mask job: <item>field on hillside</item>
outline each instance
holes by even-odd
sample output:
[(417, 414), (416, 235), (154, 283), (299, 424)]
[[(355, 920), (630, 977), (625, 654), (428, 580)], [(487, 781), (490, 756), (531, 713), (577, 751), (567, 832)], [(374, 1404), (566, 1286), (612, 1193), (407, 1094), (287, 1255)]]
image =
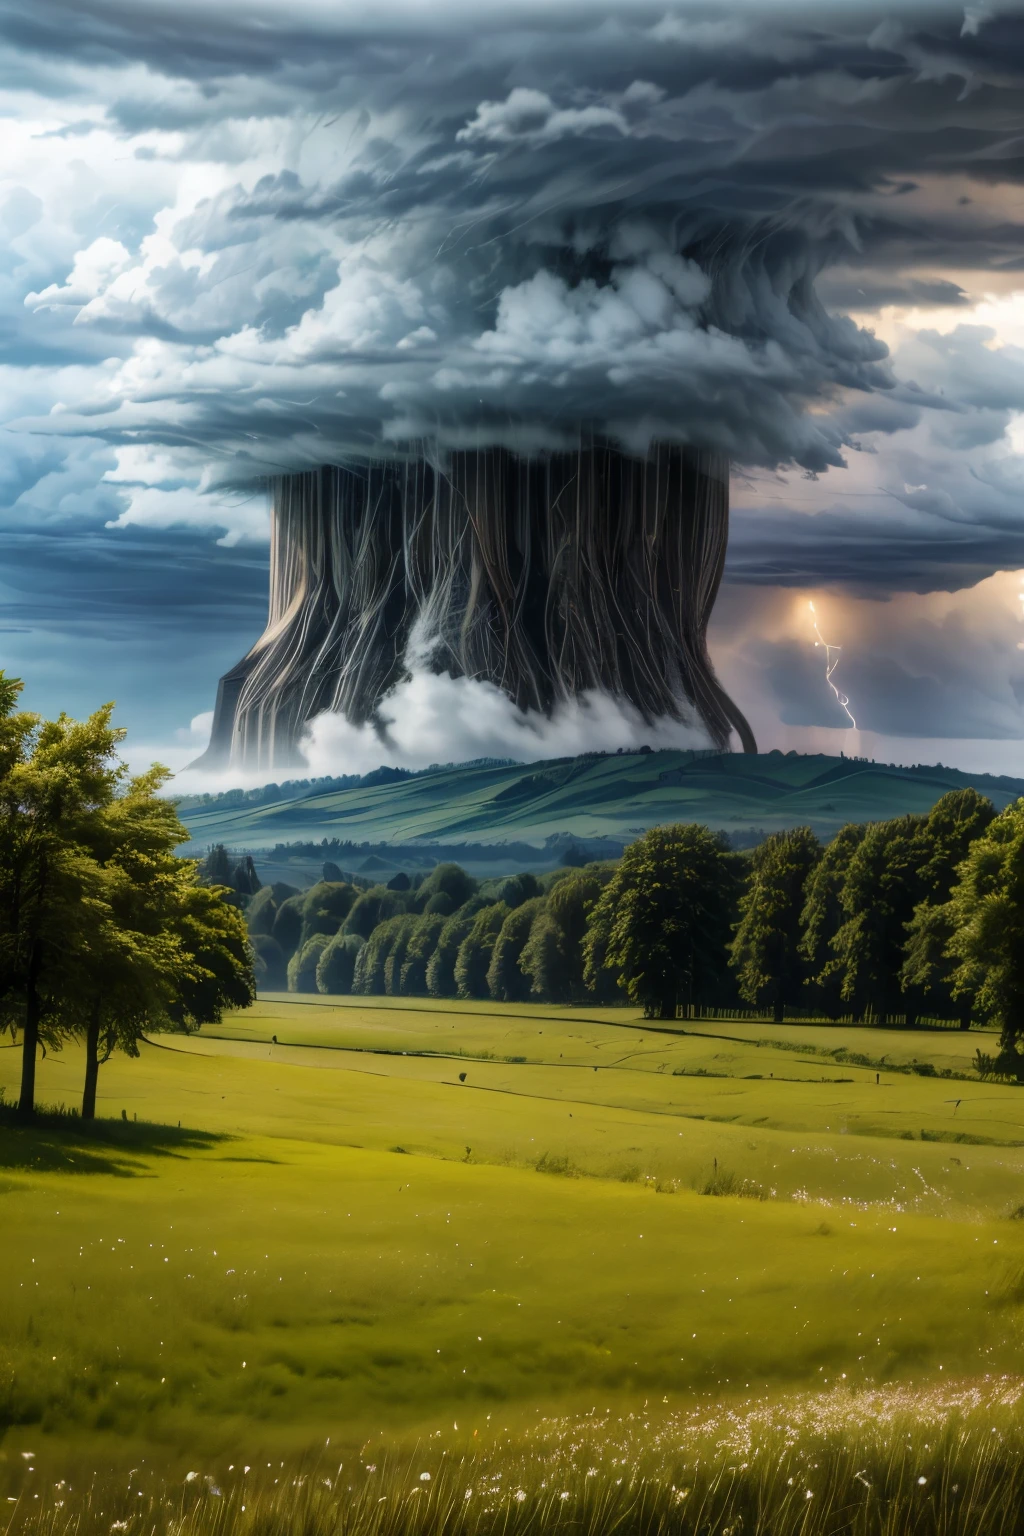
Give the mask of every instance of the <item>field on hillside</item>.
[(846, 822), (884, 819), (906, 813), (926, 813), (945, 792), (972, 783), (1000, 809), (1024, 793), (1024, 781), (937, 767), (901, 768), (849, 758), (772, 753), (756, 755), (662, 751), (585, 756), (509, 766), (468, 765), (443, 767), (389, 783), (374, 783), (341, 789), (314, 784), (287, 788), (278, 800), (264, 801), (265, 791), (216, 797), (207, 805), (186, 803), (181, 815), (199, 852), (218, 841), (237, 849), (268, 849), (279, 843), (337, 838), (355, 843), (449, 845), (437, 858), (453, 857), (452, 846), (489, 844), (496, 859), (503, 843), (541, 845), (558, 834), (628, 843), (650, 826), (692, 820), (728, 830), (756, 828), (770, 830), (808, 824), (827, 838)]
[[(188, 1458), (293, 1453), (315, 1442), (523, 1427), (541, 1412), (585, 1412), (655, 1402), (668, 1413), (702, 1401), (1020, 1371), (1024, 1358), (1024, 1093), (974, 1078), (970, 1058), (985, 1036), (725, 1022), (668, 1030), (624, 1009), (601, 1011), (365, 1000), (270, 998), (196, 1038), (159, 1036), (140, 1058), (103, 1067), (96, 1130), (60, 1119), (28, 1132), (5, 1117), (0, 1133), (6, 1286), (0, 1325), (0, 1419), (9, 1426), (5, 1452), (103, 1445), (104, 1453)], [(73, 1047), (40, 1064), (40, 1099), (74, 1104), (82, 1065)], [(14, 1089), (19, 1053), (0, 1049), (0, 1083)]]

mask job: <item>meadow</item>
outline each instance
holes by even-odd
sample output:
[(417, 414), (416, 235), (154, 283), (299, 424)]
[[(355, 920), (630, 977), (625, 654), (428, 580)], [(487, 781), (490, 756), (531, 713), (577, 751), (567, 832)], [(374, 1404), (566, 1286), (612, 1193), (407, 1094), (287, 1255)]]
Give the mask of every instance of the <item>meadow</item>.
[[(1016, 1383), (1024, 1365), (1024, 1093), (977, 1077), (972, 1062), (985, 1033), (729, 1021), (653, 1025), (632, 1009), (583, 1009), (382, 999), (270, 997), (194, 1037), (162, 1036), (102, 1068), (96, 1126), (54, 1113), (27, 1130), (4, 1114), (0, 1131), (5, 1297), (0, 1319), (0, 1475), (20, 1521), (61, 1527), (64, 1484), (104, 1467), (136, 1470), (74, 1516), (105, 1531), (129, 1494), (183, 1530), (219, 1487), (217, 1520), (318, 1523), (302, 1500), (340, 1498), (337, 1465), (377, 1466), (391, 1480), (373, 1517), (432, 1529), (477, 1519), (473, 1490), (497, 1474), (524, 1490), (522, 1521), (562, 1478), (581, 1523), (600, 1489), (610, 1511), (642, 1487), (650, 1520), (681, 1521), (670, 1491), (684, 1473), (728, 1525), (723, 1468), (738, 1499), (736, 1425), (752, 1425), (744, 1473), (808, 1456), (836, 1470), (837, 1423), (847, 1453), (908, 1489), (914, 1458), (934, 1480), (936, 1446), (953, 1436), (943, 1466), (977, 1447), (1003, 1498), (1021, 1428)], [(73, 1046), (40, 1063), (40, 1101), (71, 1107), (80, 1091), (81, 1059)], [(0, 1048), (0, 1081), (11, 1098), (19, 1059)], [(247, 1497), (237, 1469), (244, 1460), (263, 1480)], [(356, 1520), (348, 1491), (326, 1523)], [(428, 1448), (430, 1478), (406, 1509)], [(904, 1425), (879, 1441), (879, 1415)]]

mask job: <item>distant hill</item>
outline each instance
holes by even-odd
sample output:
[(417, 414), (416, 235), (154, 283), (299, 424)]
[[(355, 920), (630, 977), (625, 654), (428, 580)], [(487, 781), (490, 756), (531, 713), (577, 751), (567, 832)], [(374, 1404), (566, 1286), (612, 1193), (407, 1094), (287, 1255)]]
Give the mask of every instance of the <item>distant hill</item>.
[(654, 824), (694, 820), (728, 832), (737, 844), (757, 840), (752, 834), (808, 823), (825, 839), (846, 822), (882, 819), (910, 812), (926, 812), (947, 790), (972, 785), (1001, 808), (1024, 794), (1024, 779), (963, 772), (940, 766), (897, 767), (854, 758), (774, 752), (759, 755), (649, 750), (626, 754), (592, 754), (528, 764), (486, 761), (413, 773), (375, 772), (356, 782), (331, 780), (276, 786), (270, 799), (260, 789), (181, 802), (196, 852), (220, 841), (235, 849), (268, 850), (280, 844), (334, 841), (380, 856), (381, 846), (445, 845), (447, 858), (463, 845), (526, 844), (549, 849), (578, 838), (581, 844), (623, 845)]

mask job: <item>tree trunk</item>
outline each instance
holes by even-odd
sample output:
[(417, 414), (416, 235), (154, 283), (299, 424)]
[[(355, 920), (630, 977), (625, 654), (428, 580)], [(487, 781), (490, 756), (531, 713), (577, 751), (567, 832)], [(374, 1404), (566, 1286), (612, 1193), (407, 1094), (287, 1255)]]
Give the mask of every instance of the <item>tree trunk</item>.
[(659, 1018), (663, 1020), (675, 1019), (677, 1015), (677, 995), (674, 992), (663, 995), (660, 1001), (660, 1007)]
[(98, 1052), (100, 1029), (99, 1007), (95, 1006), (86, 1031), (86, 1061), (85, 1078), (81, 1113), (83, 1120), (94, 1120), (96, 1115), (96, 1099), (98, 1082), (99, 1060)]
[(784, 1004), (781, 999), (777, 999), (774, 1004), (773, 1013), (773, 1023), (780, 1024), (784, 1022)]
[(40, 1004), (38, 990), (39, 963), (37, 950), (33, 949), (29, 962), (26, 991), (21, 1087), (18, 1109), (21, 1116), (30, 1117), (35, 1113), (35, 1090), (36, 1064), (39, 1042)]

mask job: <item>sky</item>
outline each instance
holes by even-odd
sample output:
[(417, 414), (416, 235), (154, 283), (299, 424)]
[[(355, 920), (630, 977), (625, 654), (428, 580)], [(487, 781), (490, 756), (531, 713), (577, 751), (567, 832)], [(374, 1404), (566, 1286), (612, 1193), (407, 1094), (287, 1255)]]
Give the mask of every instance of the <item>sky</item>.
[[(603, 0), (359, 0), (0, 0), (0, 98), (5, 150), (0, 196), (0, 666), (24, 679), (30, 707), (79, 714), (115, 698), (133, 760), (185, 765), (203, 746), (218, 678), (260, 634), (267, 605), (268, 476), (359, 454), (504, 441), (536, 452), (597, 430), (639, 453), (654, 437), (719, 447), (733, 462), (729, 564), (710, 632), (713, 662), (765, 748), (817, 750), (1024, 774), (1024, 12), (1018, 4), (746, 0), (714, 5)], [(597, 700), (522, 731), (493, 696), (414, 679), (394, 704), (391, 743), (320, 721), (310, 746), (311, 772), (347, 772), (383, 761), (455, 760), (490, 750), (533, 756), (642, 739), (641, 725)]]

